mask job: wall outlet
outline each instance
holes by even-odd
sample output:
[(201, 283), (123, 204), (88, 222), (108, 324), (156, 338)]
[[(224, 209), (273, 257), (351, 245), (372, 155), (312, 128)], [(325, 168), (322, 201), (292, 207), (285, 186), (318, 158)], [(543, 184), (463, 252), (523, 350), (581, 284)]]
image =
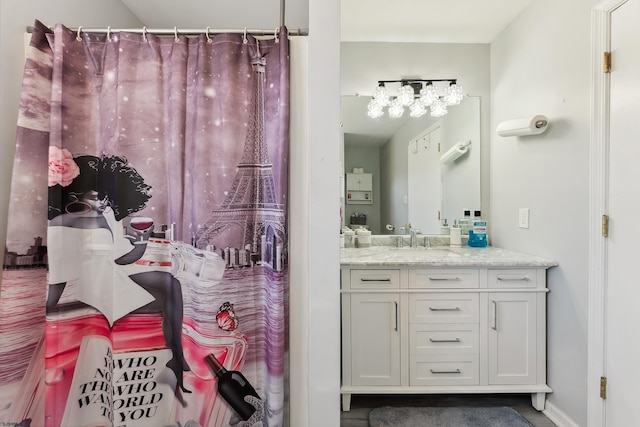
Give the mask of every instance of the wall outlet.
[(519, 211), (519, 227), (522, 228), (528, 229), (529, 227), (529, 216), (530, 212), (529, 208), (520, 208)]

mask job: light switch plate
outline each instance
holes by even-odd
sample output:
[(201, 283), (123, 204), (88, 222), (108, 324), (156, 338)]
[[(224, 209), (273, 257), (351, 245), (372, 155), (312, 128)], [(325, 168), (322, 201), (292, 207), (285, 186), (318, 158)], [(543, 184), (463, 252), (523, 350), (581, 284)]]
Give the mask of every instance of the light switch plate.
[(519, 211), (519, 227), (522, 228), (528, 229), (529, 227), (529, 216), (530, 212), (529, 208), (520, 208)]

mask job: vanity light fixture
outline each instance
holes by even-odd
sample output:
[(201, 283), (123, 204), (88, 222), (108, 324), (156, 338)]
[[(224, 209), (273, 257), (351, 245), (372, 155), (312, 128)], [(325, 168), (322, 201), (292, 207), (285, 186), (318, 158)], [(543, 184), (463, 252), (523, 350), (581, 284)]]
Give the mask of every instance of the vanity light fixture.
[[(400, 80), (380, 80), (368, 105), (368, 116), (372, 118), (381, 117), (384, 113), (384, 108), (388, 106), (388, 113), (391, 118), (398, 118), (402, 116), (407, 106), (411, 117), (420, 117), (427, 113), (428, 108), (432, 117), (441, 117), (447, 114), (447, 107), (459, 104), (466, 95), (458, 84), (456, 79), (402, 79)], [(440, 82), (449, 83), (444, 89), (433, 84)], [(387, 85), (398, 86), (395, 96)]]

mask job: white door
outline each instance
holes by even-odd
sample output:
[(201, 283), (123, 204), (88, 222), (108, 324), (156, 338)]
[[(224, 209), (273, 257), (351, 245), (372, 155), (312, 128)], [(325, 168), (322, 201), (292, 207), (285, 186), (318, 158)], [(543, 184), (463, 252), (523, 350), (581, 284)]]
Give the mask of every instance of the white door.
[(352, 386), (400, 385), (400, 331), (399, 294), (381, 294), (352, 293), (351, 298), (351, 356)]
[(441, 138), (441, 129), (438, 124), (436, 128), (430, 129), (410, 142), (408, 146), (408, 222), (415, 228), (419, 229), (424, 234), (440, 234), (440, 212), (442, 203), (441, 198), (440, 146)]
[(488, 351), (489, 375), (488, 380), (490, 385), (507, 384), (537, 384), (537, 351), (536, 346), (537, 338), (536, 334), (537, 298), (535, 293), (501, 293), (489, 293), (489, 342)]
[(640, 132), (637, 126), (640, 115), (640, 0), (630, 0), (611, 13), (611, 47), (612, 57), (610, 109), (609, 176), (608, 192), (610, 227), (607, 243), (607, 261), (605, 324), (605, 374), (607, 378), (607, 398), (605, 402), (606, 425), (610, 427), (625, 426), (640, 426), (640, 410), (638, 388), (640, 381), (640, 334), (638, 319), (638, 309), (640, 302), (640, 275), (637, 267), (639, 259), (640, 227)]

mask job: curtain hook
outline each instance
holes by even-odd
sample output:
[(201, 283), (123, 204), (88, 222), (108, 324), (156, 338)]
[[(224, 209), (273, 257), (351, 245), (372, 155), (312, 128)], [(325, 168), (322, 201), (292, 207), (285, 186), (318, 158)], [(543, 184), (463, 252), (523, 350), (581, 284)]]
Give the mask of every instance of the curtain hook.
[(247, 27), (244, 27), (243, 42), (243, 44), (247, 44), (248, 43), (247, 34)]
[(278, 27), (276, 27), (274, 33), (275, 43), (279, 43), (279, 40)]
[(106, 38), (107, 42), (111, 42), (112, 41), (111, 36), (111, 28), (109, 25), (107, 28), (107, 36)]
[(77, 32), (76, 40), (78, 41), (82, 41), (81, 33), (82, 31), (82, 26), (79, 26)]
[(209, 33), (210, 27), (206, 27), (206, 33), (205, 33), (206, 35), (207, 43), (211, 44), (213, 42), (211, 38), (210, 37)]
[(179, 42), (179, 40), (177, 28), (178, 27), (174, 26), (174, 42)]
[(143, 37), (143, 41), (145, 42), (149, 41), (147, 39), (147, 27), (145, 26), (143, 26), (142, 33)]

